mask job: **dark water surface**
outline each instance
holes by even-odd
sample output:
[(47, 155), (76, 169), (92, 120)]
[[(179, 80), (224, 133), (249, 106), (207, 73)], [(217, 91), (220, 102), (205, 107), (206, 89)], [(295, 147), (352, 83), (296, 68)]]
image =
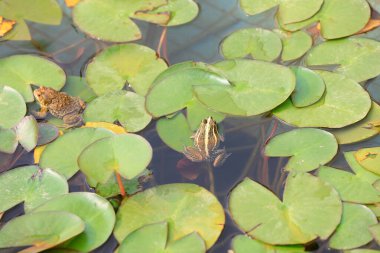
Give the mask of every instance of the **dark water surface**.
[[(230, 246), (231, 237), (241, 233), (231, 220), (228, 213), (227, 201), (230, 190), (245, 177), (250, 177), (271, 189), (279, 196), (281, 196), (286, 175), (281, 169), (287, 163), (287, 158), (264, 158), (261, 153), (263, 145), (272, 132), (273, 127), (277, 124), (276, 134), (289, 130), (290, 127), (272, 118), (262, 117), (237, 118), (228, 117), (222, 124), (226, 140), (223, 144), (231, 155), (223, 166), (214, 170), (216, 194), (226, 210), (227, 218), (225, 227), (217, 243), (207, 252), (214, 253), (226, 253)], [(234, 30), (245, 27), (253, 27), (274, 28), (274, 10), (252, 17), (246, 17), (240, 9), (236, 0), (198, 0), (201, 10), (199, 15), (193, 22), (177, 27), (168, 28), (167, 47), (167, 55), (171, 64), (191, 60), (211, 63), (222, 59), (219, 50), (219, 44), (223, 38)], [(28, 23), (33, 37), (33, 41), (17, 42), (0, 42), (0, 57), (18, 54), (39, 54), (50, 58), (56, 62), (66, 71), (67, 75), (82, 75), (86, 64), (93, 56), (111, 43), (97, 41), (87, 37), (73, 27), (69, 9), (62, 4), (64, 16), (61, 26), (50, 26), (32, 23)], [(146, 184), (147, 187), (155, 185), (178, 182), (192, 182), (208, 188), (209, 184), (209, 178), (207, 172), (198, 164), (192, 166), (194, 170), (200, 172), (199, 177), (193, 181), (183, 178), (177, 167), (178, 161), (182, 159), (183, 155), (170, 149), (160, 140), (155, 129), (154, 120), (146, 129), (139, 133), (150, 142), (154, 150), (153, 160), (149, 167), (153, 170), (153, 179)], [(17, 166), (33, 163), (32, 153), (25, 154), (20, 147), (13, 155), (0, 154), (0, 173)], [(155, 25), (136, 21), (143, 32), (143, 39), (136, 42), (155, 49), (163, 29)], [(339, 155), (328, 165), (339, 168), (349, 169), (342, 155), (343, 151), (355, 150), (362, 147), (380, 146), (380, 136), (358, 144), (340, 146)], [(70, 191), (89, 191), (84, 182), (83, 176), (79, 174), (70, 180)], [(380, 102), (380, 89), (372, 85), (380, 82), (380, 78), (368, 82), (367, 88), (375, 101)], [(329, 250), (326, 243), (318, 242), (307, 247), (313, 252), (339, 252)], [(117, 245), (114, 239), (110, 238), (109, 242), (94, 252), (112, 252)], [(22, 213), (22, 208), (18, 206), (5, 214), (4, 221)], [(0, 252), (16, 252), (16, 250), (0, 250)], [(372, 38), (379, 39), (378, 34), (373, 33)], [(365, 248), (376, 247), (375, 242)]]

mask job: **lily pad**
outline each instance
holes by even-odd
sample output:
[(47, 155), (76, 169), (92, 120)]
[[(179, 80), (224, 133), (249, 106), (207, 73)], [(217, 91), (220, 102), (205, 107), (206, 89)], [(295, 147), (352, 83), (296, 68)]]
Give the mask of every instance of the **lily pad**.
[(377, 224), (369, 228), (370, 231), (373, 236), (373, 237), (379, 245), (380, 241), (380, 224)]
[(16, 135), (17, 135), (17, 139), (24, 149), (28, 152), (29, 152), (35, 148), (37, 144), (38, 140), (38, 135), (39, 131), (38, 126), (36, 119), (32, 116), (26, 116), (18, 123), (15, 129)]
[(263, 243), (257, 240), (252, 239), (248, 236), (240, 235), (236, 235), (232, 240), (232, 249), (234, 253), (245, 253), (249, 252), (266, 253), (301, 253), (305, 252), (304, 248), (301, 246), (274, 246)]
[(51, 124), (45, 123), (39, 123), (38, 126), (38, 140), (37, 144), (38, 146), (45, 145), (53, 141), (58, 137), (59, 133), (59, 132), (58, 128)]
[(169, 224), (165, 222), (143, 226), (128, 235), (123, 241), (120, 246), (118, 250), (119, 253), (139, 253), (143, 252), (158, 253), (202, 253), (206, 252), (206, 247), (204, 242), (202, 238), (196, 233), (192, 233), (177, 240), (168, 242), (168, 238), (170, 234), (169, 229)]
[(376, 10), (379, 14), (380, 12), (380, 1), (378, 0), (368, 0), (368, 2), (374, 10)]
[(0, 248), (16, 247), (25, 246), (31, 246), (28, 248), (23, 250), (23, 252), (33, 253), (40, 252), (53, 247), (81, 233), (84, 229), (84, 223), (79, 217), (71, 213), (62, 211), (56, 211), (52, 212), (44, 212), (27, 214), (13, 219), (4, 225), (0, 231)]
[[(149, 48), (138, 44), (119, 44), (107, 48), (97, 55), (92, 60), (88, 65), (86, 71), (86, 79), (88, 84), (98, 96), (105, 94), (111, 91), (120, 90), (128, 83), (134, 90), (137, 93), (144, 96), (147, 92), (154, 79), (163, 71), (167, 68), (167, 66), (163, 59), (157, 57), (156, 52)], [(81, 1), (85, 3), (87, 1)]]
[(1, 174), (0, 177), (0, 190), (3, 194), (0, 194), (0, 213), (5, 211), (22, 202), (24, 202), (24, 210), (27, 212), (47, 201), (68, 192), (68, 185), (64, 177), (50, 169), (41, 170), (41, 172), (37, 166), (26, 166), (13, 169)]
[(85, 147), (98, 140), (103, 138), (112, 136), (114, 134), (110, 131), (102, 128), (79, 128), (71, 131), (61, 136), (53, 142), (47, 145), (41, 156), (39, 165), (43, 168), (51, 168), (65, 176), (67, 179), (73, 176), (79, 169), (77, 162), (78, 157)]
[(228, 114), (244, 116), (248, 116), (257, 115), (271, 110), (285, 101), (293, 91), (295, 87), (295, 77), (292, 71), (288, 68), (276, 64), (244, 59), (238, 60), (228, 60), (217, 63), (213, 66), (229, 80), (232, 85), (198, 85), (193, 88), (199, 101), (211, 109), (217, 111)]
[(18, 145), (17, 135), (13, 129), (8, 129), (0, 128), (0, 152), (1, 152), (9, 154), (13, 154), (15, 151)]
[(343, 211), (341, 223), (340, 223), (335, 232), (330, 239), (329, 244), (331, 248), (344, 250), (345, 249), (350, 249), (359, 247), (364, 245), (373, 240), (368, 228), (372, 225), (377, 224), (377, 219), (370, 209), (363, 205), (347, 203), (343, 204)]
[(313, 41), (310, 35), (307, 33), (303, 31), (299, 31), (292, 33), (287, 32), (280, 30), (274, 30), (280, 37), (282, 41), (283, 49), (282, 48), (281, 60), (285, 62), (286, 61), (291, 61), (297, 59), (301, 57), (312, 47)]
[(289, 174), (286, 183), (282, 202), (271, 192), (263, 186), (247, 178), (237, 185), (231, 193), (229, 201), (229, 208), (233, 219), (240, 228), (249, 235), (256, 239), (266, 243), (279, 245), (290, 244), (304, 244), (317, 238), (326, 239), (332, 234), (339, 223), (341, 218), (342, 206), (338, 193), (330, 185), (315, 177), (306, 173), (298, 173), (296, 174)]
[(193, 20), (198, 15), (199, 9), (197, 3), (192, 0), (167, 0), (167, 4), (157, 8), (157, 9), (150, 12), (148, 12), (152, 14), (157, 13), (166, 13), (164, 12), (170, 13), (170, 18), (168, 22), (168, 23), (162, 25), (167, 26), (175, 26), (184, 24), (189, 22)]
[(99, 140), (85, 148), (78, 158), (78, 164), (81, 170), (84, 174), (100, 183), (106, 183), (109, 178), (116, 172), (125, 178), (130, 180), (137, 176), (145, 170), (152, 158), (152, 148), (149, 143), (141, 136), (133, 134), (122, 134)]
[(212, 117), (217, 123), (220, 123), (225, 117), (225, 115), (223, 114), (209, 109), (199, 102), (198, 100), (194, 99), (187, 106), (187, 119), (189, 123), (190, 127), (192, 131), (196, 131), (198, 129), (200, 122), (204, 119), (208, 117)]
[(372, 172), (378, 175), (380, 175), (380, 147), (374, 147), (370, 148), (364, 148), (359, 150), (355, 152), (355, 157), (357, 162), (363, 167), (367, 170)]
[(53, 62), (41, 57), (30, 55), (14, 55), (0, 59), (0, 85), (7, 85), (17, 90), (24, 98), (25, 102), (31, 102), (35, 100), (30, 85), (34, 85), (50, 87), (56, 90), (60, 90), (64, 86), (66, 78), (65, 72), (56, 64)]
[(325, 89), (325, 85), (323, 80), (318, 74), (311, 70), (303, 67), (291, 67), (292, 71), (296, 74), (296, 87), (294, 92), (291, 97), (293, 105), (297, 107), (305, 107), (313, 104), (320, 100), (324, 93)]
[(105, 199), (93, 193), (78, 192), (63, 195), (55, 198), (47, 202), (33, 210), (32, 213), (46, 213), (46, 211), (66, 211), (76, 215), (82, 219), (85, 225), (84, 232), (59, 247), (62, 248), (77, 250), (81, 252), (89, 252), (103, 244), (108, 238), (112, 232), (115, 221), (115, 213), (110, 203)]
[(214, 195), (198, 185), (177, 183), (173, 184), (161, 185), (144, 191), (124, 200), (117, 213), (117, 220), (114, 232), (116, 239), (120, 242), (135, 230), (145, 225), (160, 222), (168, 222), (170, 230), (168, 241), (175, 241), (191, 233), (196, 232), (205, 240), (207, 248), (210, 248), (217, 240), (224, 226), (225, 220), (225, 216), (223, 208)]
[(84, 115), (84, 119), (86, 122), (91, 121), (101, 121), (113, 123), (117, 121), (129, 132), (136, 132), (145, 128), (151, 120), (151, 116), (145, 111), (145, 98), (142, 96), (132, 92), (122, 90), (106, 93), (106, 94), (95, 99), (87, 105)]
[[(23, 97), (14, 89), (10, 87), (6, 86), (0, 86), (0, 128), (11, 128), (17, 124), (24, 116), (26, 112), (26, 106)], [(1, 80), (1, 75), (0, 78)]]
[(281, 40), (277, 34), (269, 30), (264, 29), (260, 28), (246, 28), (234, 32), (226, 37), (223, 41), (221, 45), (221, 51), (226, 59), (243, 58), (248, 55), (249, 55), (254, 59), (266, 61), (272, 61), (278, 58), (281, 53), (282, 49), (282, 44)]
[(340, 73), (358, 82), (364, 81), (375, 77), (380, 74), (380, 43), (374, 40), (363, 38), (346, 38), (348, 39), (343, 39), (325, 42), (312, 49), (309, 53), (306, 62), (308, 66), (329, 65), (338, 65), (334, 72)]
[(357, 122), (364, 118), (368, 113), (371, 107), (371, 100), (367, 92), (356, 82), (340, 74), (323, 71), (316, 71), (323, 79), (326, 86), (326, 90), (324, 96), (316, 103), (308, 107), (298, 108), (294, 106), (290, 100), (287, 101), (273, 111), (274, 115), (290, 124), (300, 127), (319, 127), (340, 128)]
[(307, 172), (316, 169), (321, 165), (325, 164), (332, 160), (337, 153), (338, 149), (338, 145), (336, 140), (333, 135), (328, 132), (319, 129), (307, 128), (300, 128), (302, 129), (297, 129), (278, 135), (269, 141), (265, 148), (265, 155), (270, 156), (277, 156), (284, 157), (291, 156), (291, 157), (285, 167), (285, 170), (290, 171), (300, 171)]
[(85, 79), (81, 77), (77, 76), (67, 76), (67, 81), (65, 85), (61, 91), (65, 92), (71, 96), (79, 97), (80, 98), (87, 103), (91, 101), (97, 97), (97, 96), (94, 92), (87, 84)]

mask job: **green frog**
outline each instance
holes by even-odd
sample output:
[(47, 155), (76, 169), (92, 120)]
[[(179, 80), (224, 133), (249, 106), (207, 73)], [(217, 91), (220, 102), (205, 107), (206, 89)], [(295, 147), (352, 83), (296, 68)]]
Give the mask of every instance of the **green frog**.
[(212, 162), (213, 166), (216, 167), (221, 166), (225, 161), (231, 154), (227, 153), (225, 149), (218, 149), (220, 143), (224, 141), (224, 137), (218, 131), (217, 123), (213, 119), (211, 116), (206, 119), (202, 120), (202, 121), (198, 129), (191, 137), (194, 142), (194, 147), (189, 146), (184, 148), (183, 152), (186, 157), (193, 162), (200, 162), (207, 161)]

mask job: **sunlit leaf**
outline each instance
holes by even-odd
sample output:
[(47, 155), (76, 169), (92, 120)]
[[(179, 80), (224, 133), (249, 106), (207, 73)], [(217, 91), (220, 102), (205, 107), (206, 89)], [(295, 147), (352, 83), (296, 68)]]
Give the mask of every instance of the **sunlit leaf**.
[(212, 117), (217, 123), (221, 122), (225, 117), (225, 115), (223, 114), (209, 109), (198, 101), (199, 100), (193, 99), (187, 106), (187, 119), (189, 123), (190, 127), (192, 131), (196, 131), (198, 129), (200, 122), (204, 119), (208, 117)]
[(17, 134), (17, 139), (24, 149), (28, 152), (29, 152), (35, 148), (37, 144), (38, 140), (39, 129), (38, 126), (36, 119), (32, 116), (26, 116), (19, 122), (15, 128), (16, 136)]
[(379, 245), (380, 241), (380, 224), (377, 224), (369, 228), (370, 231), (373, 237)]
[[(23, 97), (14, 89), (10, 87), (6, 86), (0, 86), (0, 127), (5, 128), (10, 128), (16, 125), (24, 116), (26, 112), (26, 106)], [(1, 80), (1, 75), (0, 78)]]
[(289, 61), (297, 59), (303, 56), (312, 46), (313, 41), (310, 35), (303, 31), (299, 31), (292, 33), (287, 32), (280, 30), (274, 30), (280, 37), (281, 38), (283, 47), (281, 56), (281, 60), (284, 61)]
[(65, 85), (61, 91), (65, 92), (71, 96), (78, 97), (80, 98), (87, 103), (91, 101), (97, 97), (93, 90), (88, 86), (84, 78), (77, 76), (67, 76), (67, 81)]
[(144, 191), (124, 200), (117, 213), (117, 220), (114, 232), (116, 238), (120, 243), (131, 233), (135, 230), (145, 225), (165, 221), (169, 223), (170, 233), (168, 239), (170, 241), (177, 240), (191, 233), (196, 232), (204, 239), (208, 249), (214, 244), (219, 236), (224, 226), (225, 216), (223, 208), (215, 196), (200, 186), (192, 184), (181, 184), (173, 184), (161, 185)]
[(125, 129), (126, 128), (121, 127), (121, 126), (106, 122), (86, 122), (85, 126), (83, 127), (100, 128), (104, 128), (109, 130), (116, 134), (120, 134), (127, 133)]
[(357, 162), (363, 167), (369, 171), (378, 174), (376, 175), (380, 175), (380, 147), (373, 147), (371, 148), (364, 148), (359, 150), (355, 152), (355, 157)]
[(16, 134), (14, 130), (12, 129), (10, 129), (0, 128), (0, 152), (6, 153), (9, 154), (13, 154), (15, 151), (18, 145), (18, 142)]

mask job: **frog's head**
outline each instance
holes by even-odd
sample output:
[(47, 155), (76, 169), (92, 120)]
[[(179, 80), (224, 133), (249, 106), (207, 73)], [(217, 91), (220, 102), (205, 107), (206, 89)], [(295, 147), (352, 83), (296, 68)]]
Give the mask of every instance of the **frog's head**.
[(50, 104), (55, 95), (56, 91), (53, 89), (47, 87), (41, 86), (40, 87), (34, 90), (33, 92), (34, 96), (38, 102), (42, 105), (46, 106)]

